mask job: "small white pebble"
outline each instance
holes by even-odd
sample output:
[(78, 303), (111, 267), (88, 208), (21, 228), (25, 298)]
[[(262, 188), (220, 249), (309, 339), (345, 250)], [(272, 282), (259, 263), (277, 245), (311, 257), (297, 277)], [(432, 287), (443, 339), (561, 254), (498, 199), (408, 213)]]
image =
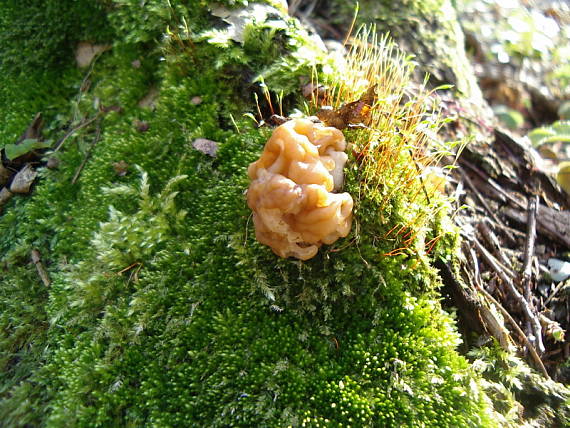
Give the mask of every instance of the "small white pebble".
[(217, 152), (218, 148), (218, 143), (214, 141), (208, 139), (202, 138), (198, 138), (191, 144), (195, 149), (203, 153), (212, 157), (216, 157)]
[(565, 261), (553, 258), (548, 259), (548, 265), (550, 269), (550, 275), (553, 281), (560, 282), (566, 280), (570, 275), (570, 263)]

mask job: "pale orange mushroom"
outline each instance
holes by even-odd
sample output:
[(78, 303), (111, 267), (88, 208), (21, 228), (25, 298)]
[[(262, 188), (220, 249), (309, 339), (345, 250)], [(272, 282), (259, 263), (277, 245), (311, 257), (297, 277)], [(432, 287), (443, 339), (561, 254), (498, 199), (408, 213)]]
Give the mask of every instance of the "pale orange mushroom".
[(344, 153), (346, 144), (343, 134), (338, 129), (314, 123), (307, 119), (293, 119), (276, 128), (268, 141), (260, 158), (249, 166), (248, 175), (252, 181), (247, 192), (247, 203), (252, 210), (257, 239), (262, 243), (271, 247), (274, 252), (281, 257), (293, 257), (304, 260), (314, 257), (322, 244), (331, 244), (341, 237), (347, 236), (351, 228), (353, 200), (349, 193), (332, 193), (342, 187), (343, 168), (348, 156)]

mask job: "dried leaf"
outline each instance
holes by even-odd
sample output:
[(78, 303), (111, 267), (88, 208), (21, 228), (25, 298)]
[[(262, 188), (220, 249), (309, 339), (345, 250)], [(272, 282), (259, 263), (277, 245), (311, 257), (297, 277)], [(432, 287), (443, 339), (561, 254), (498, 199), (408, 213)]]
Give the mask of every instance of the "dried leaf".
[(203, 153), (212, 157), (216, 157), (217, 152), (218, 148), (218, 143), (214, 141), (208, 139), (202, 138), (198, 138), (191, 144), (195, 149)]
[(10, 191), (14, 193), (26, 194), (29, 193), (31, 186), (37, 175), (37, 172), (32, 168), (30, 164), (28, 164), (15, 175), (10, 187)]
[(6, 187), (3, 187), (0, 191), (0, 206), (4, 205), (13, 195)]
[(79, 42), (79, 43), (76, 49), (75, 56), (78, 67), (83, 68), (89, 66), (94, 58), (99, 54), (111, 48), (111, 45), (96, 44), (92, 44), (88, 42)]
[(18, 144), (23, 141), (29, 139), (40, 139), (41, 135), (41, 131), (44, 124), (41, 113), (37, 113), (31, 123), (26, 130), (18, 140), (15, 144)]
[(373, 85), (361, 96), (359, 100), (348, 103), (335, 110), (330, 107), (322, 107), (316, 114), (319, 119), (329, 126), (332, 126), (338, 129), (343, 129), (350, 125), (362, 125), (366, 126), (370, 123), (372, 107), (376, 100), (376, 85)]

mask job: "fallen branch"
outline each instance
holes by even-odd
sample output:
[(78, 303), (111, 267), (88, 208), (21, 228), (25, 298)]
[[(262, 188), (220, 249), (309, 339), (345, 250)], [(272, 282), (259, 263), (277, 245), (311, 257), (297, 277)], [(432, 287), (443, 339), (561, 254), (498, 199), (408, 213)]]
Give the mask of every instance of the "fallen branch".
[(550, 302), (553, 299), (566, 283), (565, 281), (561, 281), (550, 295), (543, 304), (543, 307), (547, 307), (547, 306)]
[[(499, 343), (502, 348), (507, 351), (511, 349), (510, 345), (514, 342), (510, 335), (508, 330), (504, 326), (489, 309), (489, 308), (482, 304), (479, 296), (476, 296), (478, 304), (479, 314), (480, 318), (483, 323), (485, 328)], [(473, 264), (474, 278), (472, 278), (468, 270), (464, 266), (464, 271), (468, 278), (477, 286), (481, 284), (481, 281), (479, 269), (479, 264), (475, 253), (471, 247), (469, 247), (464, 241), (464, 248), (467, 248), (467, 252), (471, 255), (471, 259)]]
[[(538, 214), (536, 219), (537, 229), (538, 231), (568, 248), (570, 248), (570, 237), (565, 234), (570, 224), (570, 214), (565, 211), (559, 212), (543, 206), (537, 206)], [(511, 219), (523, 224), (527, 223), (527, 217), (518, 210), (510, 207), (507, 207), (500, 211)]]
[(500, 259), (502, 264), (506, 271), (510, 276), (514, 278), (516, 276), (512, 270), (512, 265), (510, 261), (502, 250), (500, 243), (497, 237), (484, 221), (480, 221), (477, 225), (477, 229), (481, 234), (485, 240), (492, 248), (495, 255)]
[(486, 174), (482, 172), (468, 161), (462, 159), (461, 164), (466, 166), (479, 176), (485, 183), (489, 185), (489, 189), (491, 189), (494, 193), (502, 198), (510, 201), (520, 208), (525, 208), (524, 204), (519, 201), (507, 192), (497, 183), (490, 177)]
[(514, 243), (518, 242), (514, 239), (515, 236), (521, 238), (525, 238), (525, 234), (522, 232), (518, 230), (508, 226), (504, 224), (496, 223), (489, 219), (485, 219), (485, 221), (491, 224), (496, 227), (503, 229), (503, 230), (508, 236), (512, 241), (510, 242)]

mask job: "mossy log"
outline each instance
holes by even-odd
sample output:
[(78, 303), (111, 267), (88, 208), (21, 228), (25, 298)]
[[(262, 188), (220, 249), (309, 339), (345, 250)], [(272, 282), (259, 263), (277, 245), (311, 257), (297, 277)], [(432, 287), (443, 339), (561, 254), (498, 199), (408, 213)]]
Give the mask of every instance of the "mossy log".
[[(457, 349), (461, 341), (452, 317), (440, 306), (440, 278), (432, 265), (434, 257), (452, 258), (456, 235), (448, 232), (433, 256), (413, 252), (387, 257), (394, 243), (378, 239), (404, 215), (403, 199), (381, 208), (373, 198), (363, 198), (355, 214), (359, 227), (349, 237), (325, 248), (307, 263), (280, 258), (255, 241), (243, 192), (248, 187), (247, 167), (259, 154), (271, 130), (257, 127), (244, 113), (255, 113), (254, 93), (262, 97), (261, 81), (283, 99), (283, 109), (301, 105), (300, 85), (309, 81), (314, 69), (335, 68), (320, 43), (280, 6), (226, 0), (214, 8), (207, 1), (155, 0), (108, 0), (71, 2), (78, 10), (95, 12), (97, 25), (75, 26), (75, 17), (61, 13), (30, 39), (14, 37), (0, 45), (0, 69), (7, 83), (1, 88), (0, 133), (5, 143), (16, 141), (39, 110), (46, 123), (42, 138), (54, 144), (32, 163), (39, 173), (32, 195), (11, 198), (0, 217), (0, 418), (3, 426), (389, 426), (492, 426), (520, 422), (516, 400), (498, 379), (490, 385)], [(15, 0), (0, 5), (0, 24), (16, 29), (43, 16), (37, 9), (18, 9)], [(78, 69), (70, 52), (80, 42), (112, 44), (112, 49), (99, 53), (87, 69)], [(51, 37), (37, 58), (60, 58), (41, 70), (22, 61), (39, 49), (32, 39)], [(466, 72), (461, 58), (434, 75), (442, 82)], [(479, 95), (471, 77), (454, 79), (462, 93)], [(443, 213), (422, 236), (424, 240), (448, 227)], [(347, 168), (347, 190), (358, 189), (358, 172)], [(436, 54), (422, 41), (426, 56), (444, 53), (445, 35), (438, 37)], [(217, 148), (207, 153), (196, 149), (196, 139), (206, 139)], [(45, 11), (55, 15), (61, 2), (45, 0)], [(451, 44), (460, 52), (460, 38)], [(447, 28), (458, 31), (453, 19)]]

